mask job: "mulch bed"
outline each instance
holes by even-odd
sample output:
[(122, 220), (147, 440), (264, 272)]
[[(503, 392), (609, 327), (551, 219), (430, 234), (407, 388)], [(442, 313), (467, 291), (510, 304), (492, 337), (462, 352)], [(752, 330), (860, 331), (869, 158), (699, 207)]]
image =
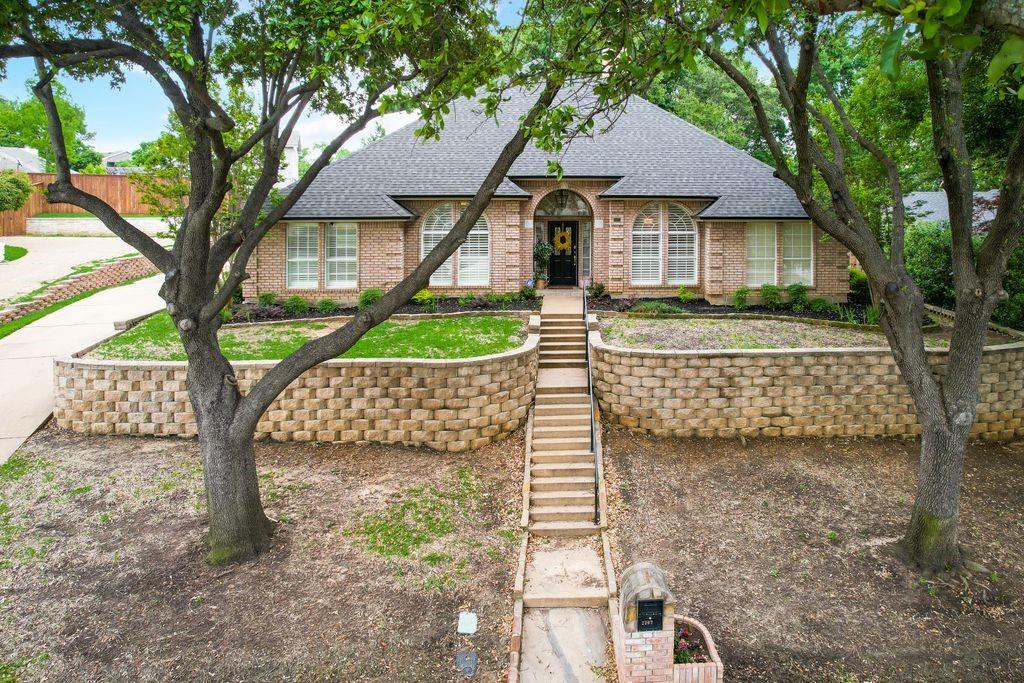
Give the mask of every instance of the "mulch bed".
[[(395, 312), (399, 314), (452, 313), (467, 311), (539, 311), (543, 300), (538, 297), (533, 299), (517, 300), (506, 302), (490, 302), (478, 297), (472, 305), (463, 305), (455, 298), (446, 298), (437, 301), (434, 307), (428, 308), (411, 301), (399, 307)], [(235, 323), (272, 321), (315, 318), (330, 316), (342, 316), (353, 315), (358, 312), (358, 308), (353, 306), (340, 308), (328, 314), (323, 313), (314, 308), (302, 313), (287, 312), (281, 304), (264, 305), (256, 303), (241, 303), (232, 307), (230, 322)]]
[[(712, 304), (703, 299), (695, 299), (684, 304), (676, 297), (664, 297), (614, 298), (603, 296), (588, 300), (589, 309), (597, 311), (626, 311), (637, 304), (647, 302), (659, 302), (681, 309), (683, 313), (708, 315), (759, 314), (839, 321), (844, 319), (832, 310), (817, 312), (808, 310), (797, 312), (787, 308), (773, 309), (759, 305), (749, 305), (746, 309), (739, 310), (731, 306)], [(865, 323), (865, 312), (870, 306), (858, 303), (841, 304), (852, 312), (858, 323)]]
[(964, 478), (961, 539), (973, 559), (992, 572), (963, 579), (922, 575), (900, 560), (895, 546), (909, 518), (915, 487), (917, 444), (911, 441), (831, 439), (701, 440), (654, 439), (615, 428), (605, 431), (606, 459), (617, 569), (642, 560), (654, 561), (667, 571), (677, 599), (676, 611), (699, 619), (710, 629), (725, 665), (727, 681), (1024, 681), (1024, 611), (1024, 444), (972, 446), (969, 450)]
[[(400, 447), (302, 444), (258, 444), (257, 457), (267, 514), (280, 521), (273, 546), (255, 561), (228, 569), (208, 566), (203, 560), (206, 517), (196, 443), (191, 441), (81, 436), (50, 428), (35, 435), (20, 452), (32, 465), (19, 479), (0, 482), (4, 508), (0, 520), (15, 536), (3, 540), (3, 619), (0, 628), (0, 679), (186, 681), (464, 681), (454, 665), (455, 652), (470, 648), (480, 655), (480, 680), (498, 680), (505, 672), (512, 607), (511, 592), (518, 551), (519, 486), (523, 453), (523, 434), (469, 454), (455, 455)], [(430, 561), (423, 546), (413, 557), (383, 556), (370, 551), (357, 530), (359, 517), (392, 508), (412, 486), (447, 487), (458, 481), (460, 471), (473, 473), (481, 497), (433, 550), (444, 550)], [(465, 609), (478, 611), (480, 630), (472, 637), (456, 635), (457, 614)]]

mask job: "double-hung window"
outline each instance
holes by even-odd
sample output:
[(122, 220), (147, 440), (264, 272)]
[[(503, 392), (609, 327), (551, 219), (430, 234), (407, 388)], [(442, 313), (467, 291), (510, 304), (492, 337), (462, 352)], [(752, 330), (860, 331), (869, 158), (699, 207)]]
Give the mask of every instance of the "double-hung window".
[[(421, 260), (446, 236), (453, 226), (453, 206), (449, 202), (437, 206), (427, 214), (423, 221), (421, 233)], [(452, 259), (448, 258), (431, 276), (430, 285), (452, 285)]]
[(315, 289), (318, 285), (318, 225), (313, 223), (288, 224), (286, 232), (286, 283), (288, 288), (297, 289)]
[(679, 205), (669, 203), (667, 207), (668, 230), (667, 265), (668, 270), (667, 277), (668, 284), (682, 284), (693, 285), (697, 284), (697, 234), (696, 227), (688, 211)]
[(782, 229), (782, 284), (786, 286), (798, 283), (809, 285), (813, 285), (813, 226), (808, 223), (785, 224)]
[(750, 223), (746, 229), (746, 282), (748, 286), (757, 287), (766, 284), (776, 284), (776, 226), (772, 223)]
[(489, 242), (488, 225), (486, 220), (482, 214), (469, 233), (466, 240), (459, 248), (458, 265), (458, 286), (479, 285), (489, 285)]
[(662, 239), (661, 204), (654, 203), (646, 205), (637, 216), (632, 227), (631, 240), (631, 283), (635, 285), (661, 284), (661, 243)]
[(358, 244), (358, 232), (356, 223), (329, 223), (326, 228), (325, 271), (326, 287), (339, 289), (348, 288), (356, 288), (358, 284), (358, 264), (357, 260)]

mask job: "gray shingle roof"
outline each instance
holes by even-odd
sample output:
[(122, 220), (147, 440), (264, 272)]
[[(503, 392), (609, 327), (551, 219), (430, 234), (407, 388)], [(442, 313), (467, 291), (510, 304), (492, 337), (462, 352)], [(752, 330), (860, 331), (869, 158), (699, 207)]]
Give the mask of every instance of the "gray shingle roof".
[[(944, 190), (938, 191), (920, 191), (907, 194), (903, 199), (904, 206), (909, 213), (922, 220), (941, 222), (949, 222), (949, 216), (948, 200)], [(984, 203), (979, 204), (979, 200), (986, 200), (991, 201), (997, 199), (999, 194), (999, 190), (975, 191), (974, 197), (975, 204), (973, 226), (975, 230), (985, 229), (990, 222), (995, 218), (995, 212)]]
[[(700, 214), (707, 218), (803, 218), (807, 216), (793, 193), (781, 180), (773, 177), (773, 168), (639, 97), (634, 97), (615, 121), (597, 121), (595, 135), (574, 139), (559, 159), (566, 177), (611, 178), (619, 181), (601, 195), (605, 197), (696, 197), (716, 199)], [(471, 197), (533, 100), (528, 93), (517, 91), (503, 104), (497, 123), (483, 116), (478, 103), (463, 99), (453, 104), (439, 141), (423, 142), (412, 134), (419, 125), (416, 121), (324, 169), (285, 217), (289, 218), (407, 218), (411, 214), (395, 200), (420, 197)], [(514, 183), (516, 178), (547, 177), (547, 165), (552, 156), (530, 144), (514, 165), (494, 196), (502, 198), (527, 198), (531, 195)]]

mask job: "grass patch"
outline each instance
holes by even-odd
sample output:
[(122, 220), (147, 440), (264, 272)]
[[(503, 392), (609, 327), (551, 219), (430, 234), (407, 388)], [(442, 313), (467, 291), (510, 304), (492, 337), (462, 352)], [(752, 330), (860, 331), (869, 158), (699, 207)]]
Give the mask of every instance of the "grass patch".
[[(494, 316), (468, 316), (407, 322), (387, 321), (371, 330), (341, 357), (346, 358), (461, 358), (500, 353), (522, 344), (522, 321), (517, 318)], [(222, 351), (229, 360), (280, 360), (326, 329), (326, 323), (313, 321), (293, 321), (225, 329), (220, 332), (219, 338)], [(170, 316), (162, 311), (106, 342), (92, 352), (91, 356), (107, 359), (143, 359), (173, 361), (186, 360), (186, 355)]]
[(4, 261), (7, 262), (16, 260), (24, 256), (28, 253), (27, 249), (23, 247), (14, 245), (4, 245)]
[[(420, 546), (452, 533), (456, 527), (456, 520), (465, 514), (473, 503), (480, 499), (480, 487), (477, 478), (466, 468), (459, 468), (456, 473), (456, 480), (443, 487), (432, 486), (407, 488), (401, 493), (400, 500), (390, 505), (382, 512), (366, 515), (350, 533), (357, 535), (361, 543), (368, 551), (388, 557), (410, 557)], [(429, 553), (422, 559), (432, 567), (450, 560), (451, 556), (441, 553)]]

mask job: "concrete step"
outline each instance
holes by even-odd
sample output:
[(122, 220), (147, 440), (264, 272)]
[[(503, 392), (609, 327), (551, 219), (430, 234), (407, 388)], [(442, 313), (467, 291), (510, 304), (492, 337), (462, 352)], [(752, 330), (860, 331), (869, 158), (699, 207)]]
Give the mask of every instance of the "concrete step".
[(539, 506), (530, 509), (530, 520), (537, 522), (560, 521), (566, 522), (573, 521), (585, 522), (589, 521), (592, 522), (594, 518), (594, 506)]
[(592, 512), (594, 504), (594, 495), (593, 488), (588, 490), (570, 491), (540, 491), (531, 493), (530, 498), (531, 509), (549, 506), (589, 506)]
[(549, 348), (541, 347), (539, 351), (539, 360), (558, 359), (567, 359), (585, 361), (587, 356), (584, 349), (573, 349)]
[[(581, 408), (572, 412), (564, 413), (541, 412), (538, 408), (534, 420), (534, 424), (535, 428), (539, 428), (561, 426), (585, 426), (589, 428), (591, 421), (589, 411), (589, 405), (583, 404)], [(543, 406), (547, 408), (550, 406)]]
[[(531, 533), (538, 536), (549, 537), (577, 537), (598, 534), (600, 530), (599, 526), (595, 525), (591, 522), (535, 522), (530, 524), (528, 528)], [(601, 589), (605, 600), (607, 599), (607, 593), (606, 589)]]
[[(588, 393), (586, 391), (579, 393), (575, 392), (559, 393), (541, 393), (536, 396), (535, 401), (538, 408), (542, 408), (550, 414), (554, 414), (549, 411), (557, 406), (563, 406), (576, 407), (585, 412), (589, 412), (590, 408), (590, 401)], [(538, 410), (538, 415), (543, 411)]]
[(541, 312), (541, 320), (580, 320), (582, 316), (582, 312)]
[(587, 336), (586, 331), (582, 329), (576, 330), (551, 329), (546, 331), (541, 339), (541, 343), (585, 343)]
[(587, 439), (589, 442), (590, 434), (590, 424), (567, 426), (539, 426), (535, 423), (533, 434), (534, 442), (538, 439), (574, 438)]
[(586, 369), (587, 365), (585, 360), (577, 360), (559, 359), (549, 360), (541, 359), (538, 363), (538, 369)]
[(585, 351), (586, 345), (584, 338), (581, 335), (579, 338), (566, 340), (558, 340), (542, 339), (540, 342), (540, 348), (543, 350), (581, 350)]
[(586, 607), (603, 607), (607, 609), (608, 593), (606, 588), (585, 588), (579, 587), (570, 592), (561, 592), (548, 594), (544, 593), (524, 593), (523, 600), (524, 607), (531, 608)]
[[(538, 396), (546, 394), (579, 394), (588, 395), (588, 386), (584, 370), (574, 369), (553, 369), (551, 378), (539, 377), (535, 390)], [(579, 373), (580, 377), (571, 376), (570, 373)], [(540, 375), (545, 373), (539, 371)]]
[(534, 452), (545, 451), (588, 450), (590, 447), (589, 433), (586, 437), (570, 437), (538, 438), (534, 436), (532, 446)]
[(533, 478), (565, 477), (569, 478), (586, 476), (593, 477), (594, 473), (595, 467), (593, 462), (585, 463), (540, 463), (531, 465), (531, 484)]
[(579, 451), (532, 451), (531, 458), (533, 463), (564, 463), (587, 462), (594, 463), (593, 454), (588, 450), (581, 450)]
[(575, 317), (571, 319), (550, 319), (542, 316), (540, 323), (542, 332), (546, 329), (561, 329), (570, 328), (585, 329), (586, 325), (580, 317)]
[(578, 491), (588, 491), (593, 493), (595, 486), (595, 482), (593, 468), (585, 475), (562, 477), (546, 477), (538, 479), (531, 479), (530, 486), (531, 493)]

